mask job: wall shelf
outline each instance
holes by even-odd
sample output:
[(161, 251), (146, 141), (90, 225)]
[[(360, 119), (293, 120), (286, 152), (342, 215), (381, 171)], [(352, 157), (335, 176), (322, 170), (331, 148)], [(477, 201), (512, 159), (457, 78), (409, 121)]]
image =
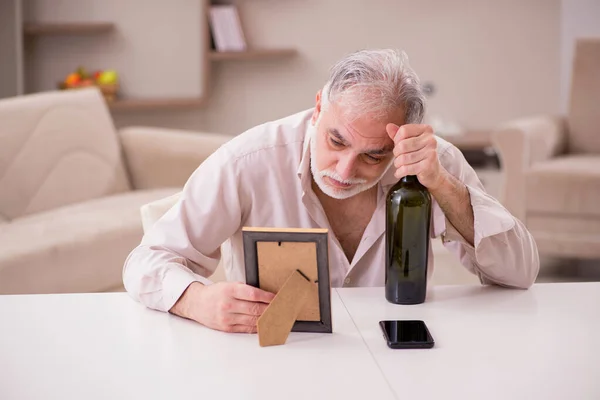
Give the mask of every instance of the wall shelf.
[(114, 29), (114, 24), (109, 22), (86, 22), (82, 23), (25, 23), (23, 28), (24, 34), (28, 36), (51, 35), (82, 35), (103, 33), (108, 32)]
[[(54, 41), (43, 41), (39, 43), (36, 39), (49, 36), (55, 36), (62, 40), (68, 40), (74, 36), (99, 36), (101, 40), (107, 35), (123, 26), (123, 35), (131, 34), (130, 29), (143, 29), (133, 22), (116, 15), (112, 19), (110, 13), (106, 14), (104, 21), (95, 21), (97, 14), (93, 12), (93, 4), (100, 4), (105, 0), (92, 0), (88, 5), (87, 12), (80, 13), (65, 4), (63, 12), (26, 12), (22, 9), (28, 4), (32, 11), (43, 8), (34, 6), (23, 0), (0, 0), (3, 6), (0, 10), (0, 24), (14, 27), (14, 48), (0, 54), (0, 62), (8, 54), (17, 61), (5, 68), (12, 68), (6, 81), (14, 82), (6, 92), (0, 93), (0, 97), (20, 95), (37, 92), (43, 88), (50, 88), (48, 76), (63, 76), (51, 63), (43, 63), (44, 67), (52, 71), (44, 74), (39, 73), (38, 79), (33, 79), (41, 63), (30, 67), (34, 63), (24, 59), (38, 56), (45, 57), (49, 54), (39, 49), (57, 45), (61, 51), (71, 51), (68, 46)], [(255, 48), (251, 45), (246, 51), (237, 52), (233, 51), (220, 52), (210, 48), (212, 44), (209, 13), (211, 4), (221, 0), (199, 0), (202, 5), (201, 24), (202, 46), (200, 51), (201, 77), (201, 84), (204, 90), (200, 95), (167, 98), (155, 97), (144, 98), (128, 97), (128, 93), (118, 93), (115, 101), (106, 103), (111, 112), (129, 112), (144, 111), (151, 112), (162, 109), (171, 110), (179, 110), (200, 108), (206, 106), (210, 98), (211, 74), (224, 63), (236, 62), (270, 61), (277, 62), (292, 58), (298, 54), (298, 50), (292, 47), (274, 48)], [(79, 63), (90, 68), (96, 68), (96, 65), (86, 65), (86, 54)], [(107, 43), (112, 44), (114, 39), (106, 36)], [(55, 16), (59, 16), (59, 20), (51, 20)], [(25, 14), (29, 16), (29, 20), (24, 19)], [(94, 40), (91, 45), (99, 45)], [(81, 16), (82, 20), (72, 19)], [(87, 59), (99, 59), (91, 56)], [(3, 71), (6, 63), (2, 63)], [(112, 62), (107, 62), (108, 67)]]
[(196, 98), (157, 98), (153, 99), (149, 98), (150, 99), (118, 99), (113, 102), (107, 103), (109, 108), (110, 109), (116, 111), (131, 111), (140, 110), (163, 109), (181, 109), (198, 108), (204, 106), (206, 102), (206, 99)]
[(236, 51), (226, 52), (211, 51), (208, 58), (212, 61), (234, 61), (238, 60), (240, 61), (249, 60), (264, 59), (285, 58), (294, 56), (298, 53), (296, 49), (251, 49), (251, 50), (235, 52)]

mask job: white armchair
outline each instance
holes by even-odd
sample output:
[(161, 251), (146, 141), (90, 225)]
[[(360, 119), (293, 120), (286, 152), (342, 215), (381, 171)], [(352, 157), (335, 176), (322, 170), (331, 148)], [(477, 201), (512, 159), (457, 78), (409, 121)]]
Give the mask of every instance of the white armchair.
[(527, 118), (511, 122), (498, 129), (493, 135), (494, 144), (498, 151), (504, 168), (506, 177), (503, 200), (507, 208), (524, 222), (536, 240), (540, 252), (547, 255), (586, 259), (600, 258), (600, 166), (600, 40), (582, 40), (577, 43), (573, 68), (570, 105), (568, 115), (558, 117), (542, 116)]

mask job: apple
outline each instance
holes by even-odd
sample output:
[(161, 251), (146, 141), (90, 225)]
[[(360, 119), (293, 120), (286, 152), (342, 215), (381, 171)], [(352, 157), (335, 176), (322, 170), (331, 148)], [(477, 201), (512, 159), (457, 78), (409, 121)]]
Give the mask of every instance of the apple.
[(97, 83), (99, 84), (108, 85), (116, 84), (118, 81), (118, 75), (116, 71), (114, 70), (106, 70), (101, 73), (97, 79)]

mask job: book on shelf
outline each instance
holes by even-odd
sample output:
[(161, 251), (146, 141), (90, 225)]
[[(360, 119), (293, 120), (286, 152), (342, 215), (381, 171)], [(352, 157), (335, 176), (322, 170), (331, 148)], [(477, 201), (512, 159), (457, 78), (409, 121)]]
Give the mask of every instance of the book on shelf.
[(238, 11), (236, 5), (210, 5), (209, 20), (212, 39), (215, 50), (219, 52), (236, 51), (245, 51), (247, 48), (245, 37), (242, 29)]

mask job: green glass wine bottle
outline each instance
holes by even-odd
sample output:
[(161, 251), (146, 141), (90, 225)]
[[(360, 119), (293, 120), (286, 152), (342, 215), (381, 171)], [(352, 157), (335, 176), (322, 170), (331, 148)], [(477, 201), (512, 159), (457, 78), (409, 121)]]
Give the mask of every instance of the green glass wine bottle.
[(429, 191), (418, 180), (416, 176), (406, 176), (389, 190), (386, 201), (386, 262), (385, 287), (386, 299), (390, 302), (396, 304), (419, 304), (425, 301), (427, 286), (427, 272), (429, 248), (429, 234), (431, 214), (431, 197)]

